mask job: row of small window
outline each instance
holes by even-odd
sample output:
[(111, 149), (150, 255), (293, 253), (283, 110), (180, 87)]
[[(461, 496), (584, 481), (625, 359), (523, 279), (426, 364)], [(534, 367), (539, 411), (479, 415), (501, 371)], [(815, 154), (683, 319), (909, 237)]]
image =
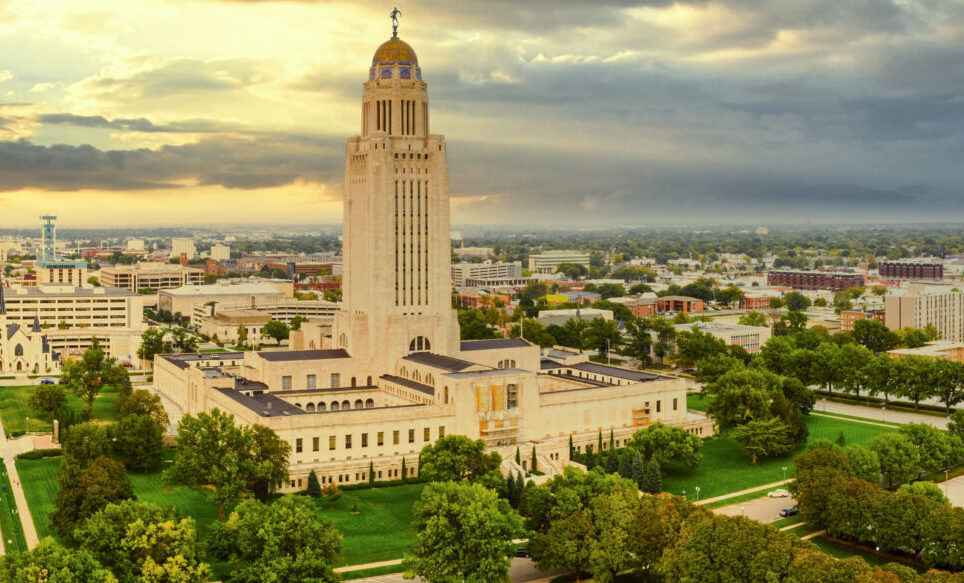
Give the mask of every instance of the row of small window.
[[(317, 388), (317, 376), (314, 374), (308, 374), (306, 377), (306, 390), (313, 390)], [(330, 388), (341, 388), (341, 384), (340, 373), (330, 373)], [(288, 375), (282, 376), (282, 390), (292, 390), (292, 377)], [(354, 387), (358, 386), (356, 377), (351, 377), (350, 386)], [(367, 376), (367, 386), (372, 386), (372, 376)], [(342, 341), (347, 342), (343, 335)]]
[(340, 403), (337, 401), (332, 401), (330, 406), (323, 402), (318, 402), (317, 405), (309, 402), (303, 406), (300, 402), (293, 403), (299, 408), (303, 408), (308, 412), (320, 412), (359, 409), (367, 409), (374, 408), (375, 404), (373, 399), (369, 398), (363, 402), (361, 399), (355, 400), (353, 407), (351, 401), (345, 400)]
[[(352, 474), (340, 474), (336, 476), (319, 475), (319, 484), (326, 485), (334, 484), (337, 478), (337, 483), (346, 483), (364, 481), (368, 479), (368, 472), (356, 472), (354, 475), (354, 480), (352, 480)], [(401, 477), (401, 470), (397, 468), (386, 470), (378, 470), (375, 474), (375, 479), (397, 479)], [(290, 480), (290, 487), (295, 488), (299, 488), (303, 487), (303, 479)], [(407, 477), (417, 477), (417, 468), (409, 468), (407, 472)]]
[[(353, 434), (346, 434), (344, 437), (344, 449), (351, 449), (353, 445)], [(316, 452), (320, 451), (321, 441), (321, 437), (312, 437), (312, 451)], [(296, 438), (295, 443), (295, 453), (302, 453), (304, 450), (304, 443), (302, 438)], [(392, 432), (392, 445), (400, 445), (401, 433), (399, 429)], [(369, 447), (369, 433), (362, 433), (360, 436), (360, 447)], [(337, 436), (331, 435), (328, 439), (328, 450), (334, 450), (337, 448)], [(375, 445), (380, 446), (385, 445), (385, 432), (377, 432)], [(416, 429), (408, 429), (408, 444), (412, 444), (416, 442)], [(431, 441), (431, 428), (425, 427), (423, 430), (423, 442), (427, 442)], [(445, 426), (438, 426), (438, 438), (443, 438), (445, 435)]]

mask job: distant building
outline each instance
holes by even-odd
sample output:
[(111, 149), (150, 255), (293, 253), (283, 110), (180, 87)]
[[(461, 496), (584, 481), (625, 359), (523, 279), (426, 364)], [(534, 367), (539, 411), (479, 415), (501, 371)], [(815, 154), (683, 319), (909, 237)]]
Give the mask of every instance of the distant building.
[(105, 287), (115, 287), (137, 292), (148, 289), (157, 290), (173, 289), (185, 285), (194, 285), (204, 283), (205, 269), (186, 267), (181, 265), (150, 263), (138, 263), (130, 266), (118, 265), (111, 268), (102, 268), (99, 275), (101, 285)]
[(883, 308), (868, 310), (841, 310), (840, 317), (841, 330), (846, 331), (852, 331), (854, 328), (854, 323), (859, 320), (871, 319), (880, 321), (886, 325), (886, 310)]
[(145, 245), (145, 241), (142, 239), (129, 239), (126, 243), (126, 251), (143, 251), (146, 249)]
[(223, 342), (234, 343), (238, 342), (240, 329), (243, 325), (246, 332), (246, 341), (250, 343), (258, 343), (262, 341), (261, 334), (265, 324), (272, 320), (271, 315), (254, 310), (227, 310), (211, 316), (203, 316), (197, 323), (200, 333)]
[[(616, 301), (625, 305), (634, 316), (642, 318), (652, 316), (658, 314), (657, 306), (658, 302), (657, 298), (653, 297), (642, 297), (640, 298), (613, 298), (609, 301)], [(616, 300), (625, 300), (619, 301)]]
[(226, 306), (250, 308), (269, 303), (276, 303), (287, 298), (293, 298), (293, 284), (289, 281), (274, 283), (263, 281), (248, 282), (243, 280), (233, 282), (223, 279), (209, 285), (185, 285), (173, 289), (159, 290), (158, 295), (158, 308), (173, 313), (181, 313), (183, 317), (191, 317), (193, 321), (197, 312), (202, 315), (213, 313), (209, 311), (198, 312), (196, 308), (205, 304), (220, 304)]
[(544, 310), (539, 312), (538, 321), (546, 326), (553, 325), (563, 325), (568, 321), (572, 319), (591, 320), (598, 318), (609, 320), (613, 320), (613, 312), (609, 310), (590, 308), (584, 308), (580, 309)]
[(41, 325), (55, 327), (62, 323), (70, 327), (129, 328), (142, 328), (144, 297), (122, 289), (98, 287), (87, 288), (45, 285), (47, 286), (9, 288), (5, 301), (8, 321), (25, 326), (38, 319)]
[(299, 300), (291, 298), (269, 299), (264, 302), (251, 306), (244, 303), (223, 303), (216, 301), (195, 305), (192, 315), (192, 322), (197, 323), (203, 318), (213, 316), (228, 311), (237, 311), (242, 310), (268, 315), (270, 319), (290, 323), (296, 317), (306, 318), (311, 321), (330, 321), (339, 307), (339, 303), (322, 300)]
[(196, 258), (197, 254), (193, 239), (187, 238), (173, 238), (172, 241), (170, 256), (172, 258), (178, 258), (184, 255), (190, 260)]
[(486, 280), (502, 281), (507, 279), (514, 281), (522, 278), (522, 265), (520, 260), (515, 262), (494, 262), (472, 263), (453, 263), (451, 267), (453, 286), (458, 287), (467, 286), (466, 280), (474, 281), (475, 286), (484, 285)]
[(865, 285), (865, 278), (863, 274), (835, 272), (803, 271), (770, 271), (767, 275), (767, 284), (773, 286), (786, 286), (801, 290), (822, 290), (839, 291)]
[(37, 275), (37, 280), (40, 285), (51, 284), (63, 284), (75, 286), (81, 286), (86, 283), (87, 275), (87, 263), (83, 261), (78, 261), (63, 259), (56, 252), (56, 216), (42, 216), (42, 238), (41, 251), (35, 264)]
[(474, 257), (480, 257), (485, 258), (494, 255), (494, 249), (490, 247), (466, 247), (463, 246), (452, 248), (452, 253), (463, 259)]
[(898, 290), (885, 298), (885, 320), (888, 327), (895, 330), (907, 327), (922, 328), (932, 323), (940, 333), (943, 340), (950, 341), (964, 341), (964, 293), (957, 291), (949, 286), (915, 284), (908, 285), (907, 290)]
[(587, 305), (600, 301), (601, 297), (600, 293), (574, 290), (560, 290), (556, 293), (548, 294), (545, 297), (547, 302), (551, 304), (578, 303), (578, 304)]
[(899, 358), (909, 356), (918, 356), (930, 358), (938, 358), (952, 360), (958, 362), (964, 362), (964, 342), (934, 341), (917, 348), (904, 348), (888, 351), (888, 355), (895, 358)]
[(737, 324), (728, 324), (717, 322), (694, 322), (674, 326), (676, 332), (699, 330), (722, 340), (728, 345), (739, 346), (751, 354), (759, 353), (761, 347), (772, 335), (771, 329), (766, 326), (749, 326)]
[(230, 247), (226, 245), (213, 245), (210, 250), (209, 254), (209, 258), (215, 261), (230, 260)]
[(553, 250), (538, 254), (530, 255), (528, 263), (530, 273), (535, 274), (546, 274), (555, 272), (557, 267), (562, 264), (567, 263), (581, 265), (588, 269), (590, 265), (590, 258), (589, 254), (576, 251), (558, 250)]
[(702, 312), (704, 309), (704, 302), (700, 299), (684, 296), (663, 296), (657, 298), (657, 309), (659, 313), (670, 312), (682, 312), (687, 313)]
[(929, 280), (943, 280), (944, 270), (943, 263), (914, 261), (889, 261), (887, 262), (881, 262), (878, 267), (879, 274), (882, 279)]
[(764, 310), (769, 309), (770, 305), (771, 296), (765, 295), (747, 294), (740, 301), (740, 308), (747, 310)]

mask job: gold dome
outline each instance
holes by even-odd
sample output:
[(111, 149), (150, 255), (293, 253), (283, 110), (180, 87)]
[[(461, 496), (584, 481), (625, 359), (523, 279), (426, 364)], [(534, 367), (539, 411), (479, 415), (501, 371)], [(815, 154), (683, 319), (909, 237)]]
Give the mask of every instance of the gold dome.
[(405, 42), (395, 36), (379, 46), (374, 55), (371, 64), (395, 62), (403, 62), (417, 64), (417, 57), (413, 48)]

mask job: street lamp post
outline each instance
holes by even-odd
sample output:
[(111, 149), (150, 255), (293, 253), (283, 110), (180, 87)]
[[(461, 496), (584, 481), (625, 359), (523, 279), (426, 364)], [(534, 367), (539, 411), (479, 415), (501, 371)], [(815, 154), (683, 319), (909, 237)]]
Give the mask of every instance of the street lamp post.
[(882, 423), (884, 421), (885, 409), (886, 407), (882, 405), (881, 408), (881, 419)]
[(682, 496), (685, 500), (686, 498), (686, 491), (684, 490), (682, 490)]
[(700, 486), (695, 486), (696, 498), (697, 503), (699, 501), (700, 491)]
[(786, 480), (786, 476), (787, 466), (782, 466), (783, 478), (784, 483)]

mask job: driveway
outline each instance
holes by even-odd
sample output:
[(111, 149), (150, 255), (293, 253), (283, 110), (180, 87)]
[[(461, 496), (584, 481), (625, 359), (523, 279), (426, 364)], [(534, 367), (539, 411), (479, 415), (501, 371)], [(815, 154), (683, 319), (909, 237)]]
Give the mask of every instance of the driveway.
[(713, 509), (713, 512), (724, 515), (731, 516), (742, 516), (765, 523), (774, 521), (780, 518), (779, 513), (781, 509), (795, 506), (795, 502), (792, 497), (774, 498), (766, 497), (747, 501), (718, 508)]
[(946, 494), (952, 505), (959, 507), (964, 507), (964, 476), (959, 476), (944, 483), (938, 484), (938, 485)]
[(912, 422), (929, 424), (941, 429), (946, 429), (949, 418), (903, 411), (894, 411), (886, 408), (882, 411), (880, 407), (869, 407), (828, 401), (820, 398), (812, 409), (816, 412), (837, 413), (857, 417), (865, 418), (871, 421), (883, 421), (902, 424)]

